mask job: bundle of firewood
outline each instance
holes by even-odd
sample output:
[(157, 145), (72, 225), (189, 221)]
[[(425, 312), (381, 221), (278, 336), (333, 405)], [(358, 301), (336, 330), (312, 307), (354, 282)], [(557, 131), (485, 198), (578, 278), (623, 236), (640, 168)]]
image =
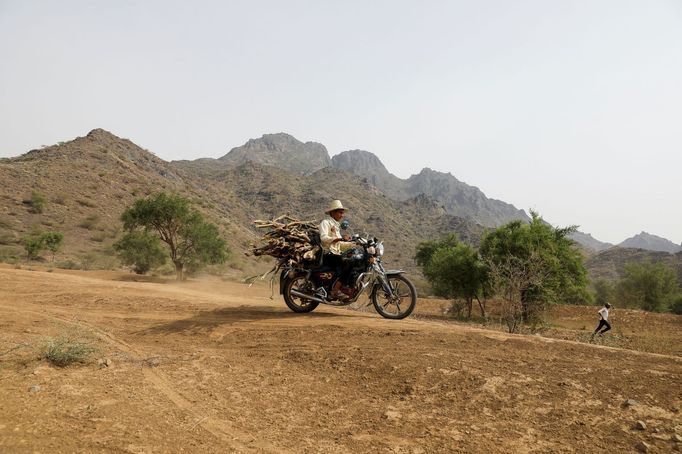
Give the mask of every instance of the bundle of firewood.
[(318, 237), (318, 225), (312, 222), (298, 220), (285, 215), (269, 221), (259, 220), (253, 221), (258, 229), (271, 229), (263, 235), (259, 245), (252, 244), (252, 253), (256, 256), (268, 255), (280, 259), (285, 259), (289, 265), (301, 264), (305, 261), (314, 260), (320, 250), (320, 246), (314, 243), (314, 239)]

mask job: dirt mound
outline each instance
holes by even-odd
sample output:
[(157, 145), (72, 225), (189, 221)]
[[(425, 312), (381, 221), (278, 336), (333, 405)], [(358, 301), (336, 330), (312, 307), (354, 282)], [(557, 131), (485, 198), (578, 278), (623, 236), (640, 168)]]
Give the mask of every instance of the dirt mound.
[[(370, 313), (324, 308), (304, 316), (290, 313), (279, 299), (269, 300), (269, 288), (214, 281), (182, 283), (130, 282), (122, 273), (51, 273), (0, 267), (0, 401), (0, 451), (7, 452), (364, 452), (632, 452), (641, 441), (650, 444), (652, 452), (667, 452), (675, 447), (674, 435), (682, 435), (681, 358), (550, 339), (538, 336), (513, 335), (449, 323), (409, 319), (394, 323)], [(37, 359), (34, 350), (46, 338), (74, 328), (99, 351), (84, 365), (57, 368)], [(637, 420), (645, 423), (645, 430), (635, 429)]]

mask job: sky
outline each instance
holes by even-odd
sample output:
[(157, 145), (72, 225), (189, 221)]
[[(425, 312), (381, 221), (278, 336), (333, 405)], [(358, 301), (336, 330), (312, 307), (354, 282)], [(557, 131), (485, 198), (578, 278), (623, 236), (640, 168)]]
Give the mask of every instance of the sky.
[(395, 176), (406, 178), (425, 167), (452, 174), (458, 179), (481, 189), (486, 195), (526, 210), (534, 209), (555, 226), (576, 225), (599, 240), (616, 243), (644, 231), (682, 243), (682, 0), (388, 1), (347, 0), (273, 1), (63, 1), (0, 0), (0, 157), (16, 156), (32, 149), (84, 135), (99, 127), (132, 141), (166, 160), (224, 156), (231, 148), (268, 133), (285, 132), (302, 141), (322, 142), (332, 156), (349, 149), (371, 150)]

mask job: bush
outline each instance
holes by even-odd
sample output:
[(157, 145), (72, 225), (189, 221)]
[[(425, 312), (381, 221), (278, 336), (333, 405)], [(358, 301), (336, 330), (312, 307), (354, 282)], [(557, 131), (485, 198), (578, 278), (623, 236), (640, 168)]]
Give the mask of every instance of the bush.
[(679, 294), (676, 271), (671, 267), (663, 263), (653, 263), (647, 261), (640, 263), (632, 262), (625, 264), (625, 274), (619, 283), (616, 290), (620, 300), (626, 307), (637, 308), (649, 311), (664, 311), (671, 307)]
[(87, 199), (76, 199), (77, 203), (81, 205), (89, 208), (93, 208), (97, 206), (96, 203)]
[(27, 253), (27, 257), (29, 260), (38, 258), (40, 253), (45, 247), (44, 240), (40, 235), (36, 236), (32, 236), (24, 239), (24, 247)]
[(96, 225), (99, 220), (99, 215), (95, 214), (92, 214), (88, 216), (77, 226), (89, 230), (92, 230)]
[(33, 191), (30, 199), (23, 200), (24, 204), (30, 207), (29, 211), (33, 213), (43, 213), (46, 201), (45, 196), (39, 192)]
[(96, 351), (96, 348), (92, 346), (86, 341), (75, 339), (73, 335), (63, 334), (56, 337), (46, 339), (41, 351), (40, 359), (45, 359), (52, 364), (59, 367), (64, 367), (74, 363), (84, 363), (90, 355)]
[(119, 257), (124, 265), (132, 266), (133, 271), (138, 274), (143, 274), (154, 268), (164, 264), (167, 256), (162, 246), (158, 236), (148, 234), (143, 231), (134, 231), (125, 235), (113, 245), (114, 250), (118, 253)]

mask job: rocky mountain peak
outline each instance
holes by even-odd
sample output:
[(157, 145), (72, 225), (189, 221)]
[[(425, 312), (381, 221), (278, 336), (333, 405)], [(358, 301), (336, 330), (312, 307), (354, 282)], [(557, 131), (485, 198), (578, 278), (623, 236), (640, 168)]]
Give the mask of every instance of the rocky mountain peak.
[(344, 170), (363, 176), (372, 176), (374, 175), (384, 177), (390, 174), (378, 157), (372, 153), (364, 150), (360, 150), (356, 149), (343, 152), (332, 157), (331, 163), (332, 167)]
[(247, 161), (251, 161), (266, 165), (277, 167), (299, 174), (307, 175), (320, 169), (329, 166), (331, 162), (328, 152), (322, 144), (314, 142), (303, 143), (287, 133), (277, 133), (275, 134), (265, 134), (261, 138), (248, 140), (244, 145), (234, 148), (218, 160), (233, 165), (238, 165)]
[(625, 248), (635, 248), (672, 253), (676, 253), (682, 251), (682, 246), (678, 245), (667, 239), (643, 231), (638, 234), (621, 242), (618, 246)]

